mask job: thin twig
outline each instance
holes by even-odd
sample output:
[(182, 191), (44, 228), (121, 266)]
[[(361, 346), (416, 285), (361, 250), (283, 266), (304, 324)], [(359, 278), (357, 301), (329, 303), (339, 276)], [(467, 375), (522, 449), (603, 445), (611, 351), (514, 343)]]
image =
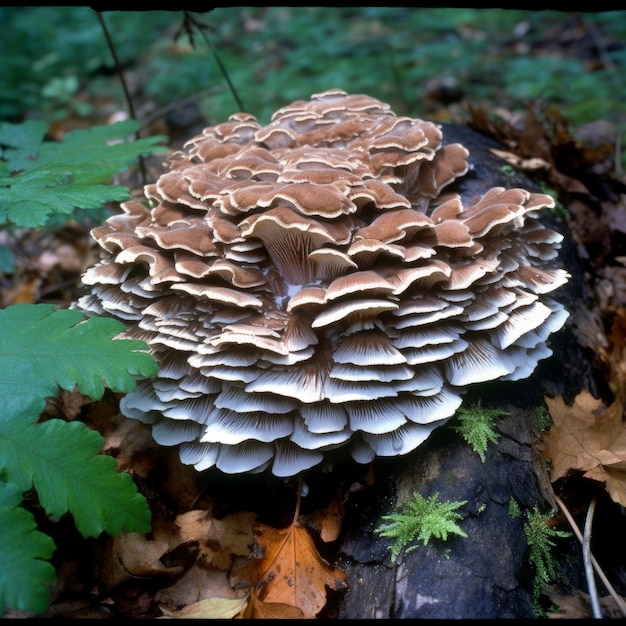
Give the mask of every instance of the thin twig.
[(135, 114), (133, 102), (129, 92), (122, 68), (115, 48), (107, 26), (101, 13), (97, 10), (96, 14), (103, 30), (106, 41), (113, 58), (114, 62), (125, 96), (131, 117), (137, 119)]
[[(195, 19), (188, 11), (184, 11), (184, 26), (189, 33), (190, 29), (185, 25), (191, 24), (198, 29), (211, 53), (214, 57), (224, 78), (225, 79), (234, 98), (241, 112), (245, 111), (243, 104), (231, 80), (225, 67), (207, 35), (206, 31), (208, 27)], [(191, 37), (192, 44), (193, 46), (193, 40)]]
[[(590, 555), (590, 560), (598, 576), (615, 602), (618, 608), (624, 617), (626, 617), (626, 606), (620, 597), (615, 591), (597, 562), (593, 555)], [(581, 544), (583, 543), (583, 537), (576, 523), (568, 509), (559, 497), (555, 495), (555, 501), (561, 509), (566, 517), (571, 527)]]
[[(108, 46), (113, 58), (117, 73), (121, 83), (131, 118), (138, 121), (135, 111), (133, 103), (117, 53), (104, 19), (100, 11), (95, 11), (104, 34)], [(147, 184), (147, 175), (144, 161), (141, 155), (139, 157), (139, 162), (143, 184)], [(135, 135), (139, 138), (139, 130)]]
[(600, 620), (602, 617), (591, 560), (590, 544), (593, 515), (595, 509), (596, 499), (594, 495), (590, 504), (587, 512), (583, 536), (583, 559), (589, 594), (591, 602), (593, 617)]

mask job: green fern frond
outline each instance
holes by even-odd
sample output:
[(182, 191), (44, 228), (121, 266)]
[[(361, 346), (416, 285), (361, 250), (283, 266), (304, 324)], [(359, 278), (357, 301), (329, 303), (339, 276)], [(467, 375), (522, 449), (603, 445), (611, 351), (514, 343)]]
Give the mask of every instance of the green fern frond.
[(508, 510), (509, 516), (513, 519), (518, 519), (521, 515), (521, 509), (519, 503), (511, 496), (508, 503)]
[(541, 432), (548, 432), (552, 424), (552, 418), (546, 406), (536, 407), (536, 418), (538, 426)]
[(43, 226), (52, 215), (68, 215), (76, 209), (95, 209), (110, 201), (122, 201), (131, 197), (126, 187), (110, 184), (112, 177), (118, 172), (127, 168), (139, 155), (164, 151), (166, 147), (157, 144), (164, 139), (158, 135), (127, 142), (127, 137), (138, 130), (139, 124), (134, 120), (67, 132), (62, 142), (44, 141), (47, 125), (40, 121), (33, 120), (20, 124), (0, 123), (0, 224), (8, 221), (20, 227), (36, 228)]
[(158, 368), (145, 342), (116, 338), (125, 327), (121, 322), (106, 318), (85, 318), (84, 313), (73, 310), (55, 310), (53, 305), (19, 304), (0, 310), (0, 457), (0, 617), (6, 607), (40, 613), (46, 610), (48, 600), (47, 587), (54, 579), (54, 568), (47, 561), (55, 548), (52, 540), (38, 530), (31, 514), (20, 506), (23, 493), (35, 488), (40, 505), (49, 515), (60, 516), (69, 512), (82, 536), (97, 537), (104, 531), (113, 536), (126, 532), (147, 532), (151, 527), (151, 513), (145, 498), (138, 492), (130, 474), (118, 473), (115, 458), (99, 454), (104, 442), (102, 436), (79, 421), (68, 422), (60, 419), (38, 420), (45, 406), (45, 397), (58, 395), (59, 389), (78, 389), (93, 399), (101, 398), (105, 387), (121, 392), (131, 391), (135, 386), (135, 375), (154, 376)]

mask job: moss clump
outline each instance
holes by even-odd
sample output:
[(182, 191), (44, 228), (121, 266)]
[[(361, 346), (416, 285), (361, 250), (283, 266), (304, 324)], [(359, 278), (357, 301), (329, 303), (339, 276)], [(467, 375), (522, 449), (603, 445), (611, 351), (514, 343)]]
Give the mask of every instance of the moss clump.
[(545, 407), (537, 407), (536, 412), (536, 417), (538, 426), (541, 432), (548, 432), (552, 424), (552, 418), (547, 408)]
[(539, 603), (539, 598), (547, 586), (557, 582), (563, 578), (559, 563), (553, 554), (553, 550), (556, 546), (554, 539), (572, 537), (570, 532), (557, 530), (548, 524), (552, 514), (542, 514), (536, 505), (532, 511), (527, 512), (527, 518), (524, 524), (524, 530), (529, 550), (529, 560), (534, 572), (533, 587), (533, 601), (536, 613), (542, 617), (545, 613)]
[(414, 493), (411, 499), (402, 504), (395, 513), (381, 517), (385, 522), (374, 531), (381, 536), (396, 539), (390, 547), (392, 562), (396, 562), (401, 552), (410, 553), (418, 548), (420, 544), (408, 545), (421, 540), (425, 546), (432, 537), (446, 541), (450, 533), (467, 538), (466, 533), (455, 523), (463, 518), (456, 510), (467, 503), (468, 501), (440, 502), (438, 492), (426, 499), (418, 493)]
[(456, 415), (460, 425), (453, 428), (472, 448), (479, 456), (484, 464), (486, 451), (489, 443), (496, 443), (499, 435), (494, 429), (496, 418), (509, 414), (499, 409), (486, 409), (482, 407), (480, 401), (468, 408), (461, 408)]
[(512, 497), (510, 497), (508, 505), (508, 510), (509, 516), (513, 519), (518, 519), (521, 515), (521, 510), (518, 502)]

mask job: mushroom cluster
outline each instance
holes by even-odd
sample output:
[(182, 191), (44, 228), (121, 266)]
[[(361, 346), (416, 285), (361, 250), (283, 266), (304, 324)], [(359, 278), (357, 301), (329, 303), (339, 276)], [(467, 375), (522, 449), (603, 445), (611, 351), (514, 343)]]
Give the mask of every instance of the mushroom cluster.
[(215, 466), (226, 473), (271, 471), (278, 476), (293, 476), (322, 462), (326, 452), (343, 445), (358, 463), (410, 452), (454, 414), (468, 385), (497, 379), (512, 380), (528, 377), (540, 360), (551, 354), (545, 339), (562, 326), (568, 314), (549, 294), (567, 281), (569, 275), (554, 264), (563, 237), (537, 220), (541, 210), (554, 204), (551, 197), (521, 189), (493, 188), (465, 205), (459, 195), (441, 190), (468, 171), (467, 150), (460, 144), (443, 145), (440, 125), (395, 114), (389, 106), (371, 97), (333, 89), (279, 109), (265, 127), (250, 114), (235, 114), (226, 122), (204, 130), (167, 159), (167, 171), (144, 189), (148, 202), (132, 200), (122, 204), (122, 212), (91, 232), (103, 251), (103, 259), (85, 273), (83, 281), (92, 291), (76, 304), (88, 313), (113, 316), (126, 322), (126, 337), (145, 340), (160, 366), (157, 378), (140, 380), (135, 391), (122, 398), (121, 413), (151, 424), (156, 442), (180, 447), (181, 460), (201, 470)]

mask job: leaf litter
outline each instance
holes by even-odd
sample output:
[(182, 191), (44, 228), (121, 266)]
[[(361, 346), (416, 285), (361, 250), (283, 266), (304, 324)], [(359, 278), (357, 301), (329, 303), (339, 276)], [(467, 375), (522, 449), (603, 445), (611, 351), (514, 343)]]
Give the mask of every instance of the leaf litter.
[(622, 506), (626, 506), (626, 430), (623, 418), (624, 411), (620, 401), (616, 400), (608, 407), (585, 390), (578, 395), (571, 406), (567, 405), (561, 397), (545, 399), (554, 424), (544, 438), (546, 448), (544, 453), (551, 462), (551, 478), (553, 482), (573, 471), (583, 472), (583, 477), (604, 483), (611, 498)]

